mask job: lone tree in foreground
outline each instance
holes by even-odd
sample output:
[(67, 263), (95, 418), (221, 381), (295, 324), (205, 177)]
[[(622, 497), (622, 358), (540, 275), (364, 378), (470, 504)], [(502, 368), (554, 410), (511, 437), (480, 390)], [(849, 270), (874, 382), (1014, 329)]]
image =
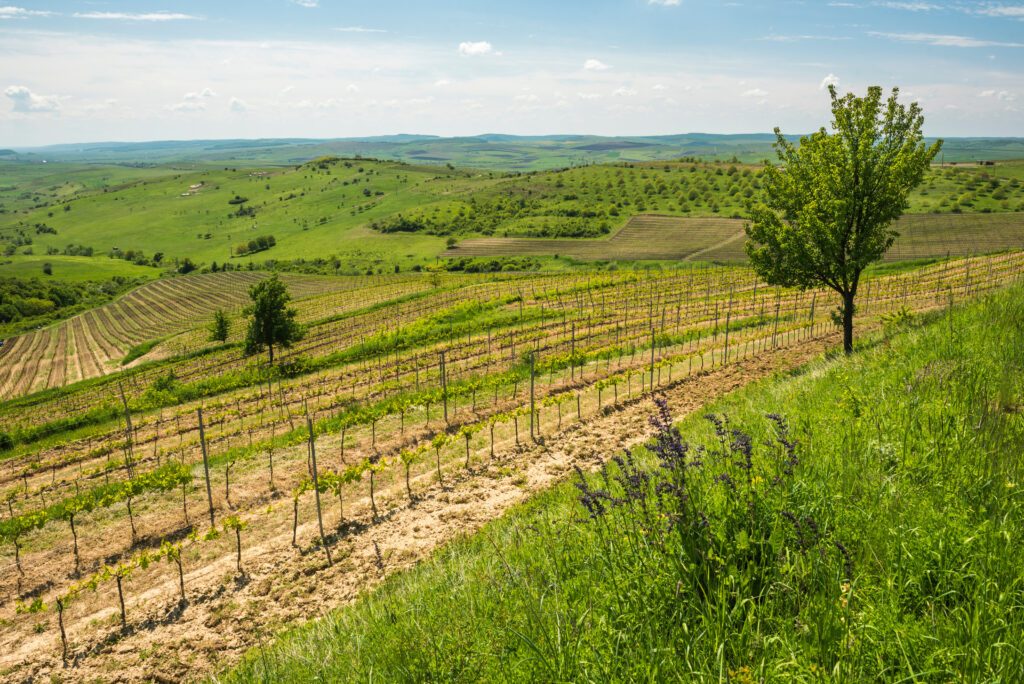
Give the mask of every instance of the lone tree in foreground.
[(219, 309), (214, 312), (214, 316), (209, 328), (210, 332), (210, 341), (215, 341), (223, 343), (228, 340), (230, 329), (230, 322), (228, 317), (224, 310)]
[(253, 303), (244, 310), (244, 314), (250, 317), (245, 344), (245, 354), (254, 354), (267, 347), (269, 351), (269, 361), (272, 365), (274, 358), (274, 346), (289, 347), (302, 336), (302, 329), (295, 320), (296, 310), (287, 307), (290, 297), (285, 284), (275, 275), (252, 286), (248, 292)]
[(869, 264), (881, 258), (898, 235), (890, 226), (905, 210), (909, 191), (920, 183), (930, 163), (942, 146), (941, 139), (928, 148), (922, 138), (923, 113), (916, 101), (907, 107), (897, 102), (898, 88), (884, 101), (881, 87), (871, 87), (863, 99), (850, 93), (840, 98), (834, 86), (830, 86), (833, 118), (831, 134), (824, 127), (794, 146), (775, 127), (775, 149), (781, 165), (764, 164), (764, 203), (755, 207), (746, 232), (749, 239), (745, 248), (756, 272), (772, 284), (806, 289), (824, 285), (840, 293), (845, 353), (853, 350), (854, 302), (861, 273)]

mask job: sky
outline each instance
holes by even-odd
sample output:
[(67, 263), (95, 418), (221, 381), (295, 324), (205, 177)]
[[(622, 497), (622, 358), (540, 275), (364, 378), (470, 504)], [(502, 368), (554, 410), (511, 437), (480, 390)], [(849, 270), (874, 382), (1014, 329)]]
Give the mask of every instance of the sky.
[(0, 148), (76, 142), (278, 137), (346, 137), (411, 133), (451, 136), (487, 133), (637, 135), (683, 133), (808, 132), (829, 122), (828, 84), (863, 94), (868, 86), (899, 87), (901, 99), (921, 102), (926, 134), (940, 136), (1024, 136), (1024, 4), (1017, 2), (865, 1), (548, 0), (481, 1), (465, 0), (250, 0), (246, 2), (0, 0)]

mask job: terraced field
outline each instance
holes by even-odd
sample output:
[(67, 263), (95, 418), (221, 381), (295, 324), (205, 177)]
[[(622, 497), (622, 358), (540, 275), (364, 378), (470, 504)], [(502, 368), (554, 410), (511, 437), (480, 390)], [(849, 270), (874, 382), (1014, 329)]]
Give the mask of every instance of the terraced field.
[[(116, 669), (125, 681), (178, 680), (231, 663), (263, 633), (347, 600), (395, 569), (406, 566), (454, 535), (473, 529), (595, 453), (594, 445), (642, 436), (646, 419), (636, 400), (655, 391), (695, 404), (836, 345), (832, 294), (768, 287), (746, 267), (693, 266), (647, 272), (586, 272), (461, 276), (389, 276), (359, 283), (380, 305), (363, 306), (361, 290), (307, 297), (298, 303), (313, 323), (306, 338), (271, 368), (241, 357), (236, 347), (113, 376), (57, 394), (27, 397), (0, 405), (0, 426), (15, 442), (0, 462), (0, 484), (7, 507), (0, 531), (0, 673), (36, 680), (59, 673), (71, 681), (102, 680)], [(1018, 253), (935, 264), (912, 271), (871, 277), (864, 282), (859, 326), (876, 326), (884, 313), (942, 308), (1019, 281), (1024, 255)], [(295, 295), (323, 286), (318, 279), (292, 280)], [(60, 329), (35, 341), (37, 350), (57, 346)], [(116, 381), (123, 380), (130, 417), (121, 412)], [(153, 392), (156, 379), (172, 371), (171, 389)], [(206, 519), (229, 534), (204, 534)]]
[[(720, 263), (740, 263), (746, 260), (744, 249), (743, 219), (691, 218), (657, 215), (640, 215), (630, 219), (624, 227), (608, 239), (560, 239), (491, 237), (465, 240), (442, 254), (449, 257), (483, 257), (529, 255), (558, 255), (585, 261), (670, 260), (710, 261)], [(908, 214), (896, 225), (901, 234), (884, 259), (888, 261), (975, 255), (1024, 248), (1024, 212), (953, 214)]]
[[(247, 292), (250, 285), (267, 276), (257, 272), (233, 272), (192, 275), (155, 281), (138, 288), (116, 301), (73, 317), (54, 326), (6, 340), (0, 350), (0, 396), (10, 398), (99, 376), (115, 370), (128, 352), (137, 345), (169, 336), (205, 324), (215, 309), (237, 310), (248, 300)], [(295, 298), (299, 299), (355, 286), (355, 281), (350, 282), (339, 279), (290, 275), (285, 277)], [(193, 343), (200, 343), (206, 339), (200, 334)], [(179, 352), (191, 350), (179, 347)]]

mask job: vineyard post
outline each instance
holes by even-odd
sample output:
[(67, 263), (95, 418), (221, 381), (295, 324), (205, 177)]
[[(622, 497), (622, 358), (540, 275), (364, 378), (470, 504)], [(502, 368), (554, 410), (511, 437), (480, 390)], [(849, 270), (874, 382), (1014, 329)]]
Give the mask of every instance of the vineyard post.
[(724, 353), (722, 364), (724, 366), (728, 364), (729, 356), (729, 339), (731, 316), (731, 312), (733, 300), (731, 294), (730, 295), (729, 303), (726, 317), (725, 328)]
[(652, 319), (651, 326), (651, 344), (650, 367), (650, 388), (652, 395), (654, 390), (655, 350), (655, 329)]
[(215, 527), (215, 520), (209, 469), (207, 448), (205, 438), (205, 433), (201, 406), (197, 411), (201, 448), (203, 460), (206, 489), (208, 496), (208, 503), (211, 528)]
[(275, 491), (273, 460), (274, 444), (276, 429), (276, 423), (272, 423), (272, 432), (269, 447), (269, 468), (270, 488), (271, 492)]
[(80, 572), (80, 558), (76, 531), (74, 521), (75, 514), (72, 510), (69, 514), (69, 521), (71, 530), (73, 537), (73, 551), (75, 566), (75, 576), (77, 577)]
[(122, 576), (122, 570), (118, 568), (114, 575), (118, 592), (120, 611), (120, 615), (122, 630), (127, 628), (125, 607), (122, 584), (123, 577)]
[(571, 347), (570, 358), (571, 380), (575, 380), (575, 344), (576, 340), (575, 331), (575, 321), (571, 325)]
[(776, 339), (778, 331), (779, 319), (781, 303), (781, 292), (777, 291), (776, 305), (774, 325), (772, 336), (772, 348), (776, 349)]
[(129, 478), (134, 478), (133, 453), (133, 437), (134, 433), (128, 405), (122, 383), (118, 382), (118, 386), (124, 410), (126, 425), (126, 439), (125, 450), (126, 462)]
[(62, 644), (62, 662), (66, 667), (67, 663), (67, 655), (68, 647), (66, 634), (63, 619), (64, 606), (62, 597), (57, 597), (56, 601), (58, 614), (58, 621)]
[(312, 463), (313, 481), (318, 523), (321, 540), (325, 550), (328, 566), (332, 566), (332, 561), (329, 548), (324, 531), (322, 518), (320, 497), (314, 433), (311, 419), (307, 413), (307, 425), (310, 451)]
[(446, 353), (443, 349), (440, 353), (439, 370), (442, 390), (442, 394), (445, 424), (449, 425), (448, 410), (448, 398), (446, 372), (446, 364), (445, 355)]
[(531, 351), (529, 356), (530, 358), (530, 430), (531, 440), (536, 442), (535, 425), (534, 427), (535, 417), (535, 361), (536, 351)]

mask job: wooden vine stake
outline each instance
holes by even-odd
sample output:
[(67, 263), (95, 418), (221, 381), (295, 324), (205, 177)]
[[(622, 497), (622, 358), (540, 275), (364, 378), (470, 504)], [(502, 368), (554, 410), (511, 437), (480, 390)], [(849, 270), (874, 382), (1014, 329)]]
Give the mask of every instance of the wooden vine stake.
[(311, 418), (306, 414), (309, 443), (309, 447), (312, 465), (313, 488), (314, 490), (319, 530), (322, 544), (324, 548), (328, 564), (328, 566), (332, 566), (332, 561), (329, 548), (324, 530), (322, 517), (319, 486), (314, 434)]
[(208, 498), (209, 515), (211, 528), (215, 528), (215, 519), (209, 468), (208, 457), (202, 412), (202, 408), (197, 408), (198, 423), (203, 461), (206, 487)]

